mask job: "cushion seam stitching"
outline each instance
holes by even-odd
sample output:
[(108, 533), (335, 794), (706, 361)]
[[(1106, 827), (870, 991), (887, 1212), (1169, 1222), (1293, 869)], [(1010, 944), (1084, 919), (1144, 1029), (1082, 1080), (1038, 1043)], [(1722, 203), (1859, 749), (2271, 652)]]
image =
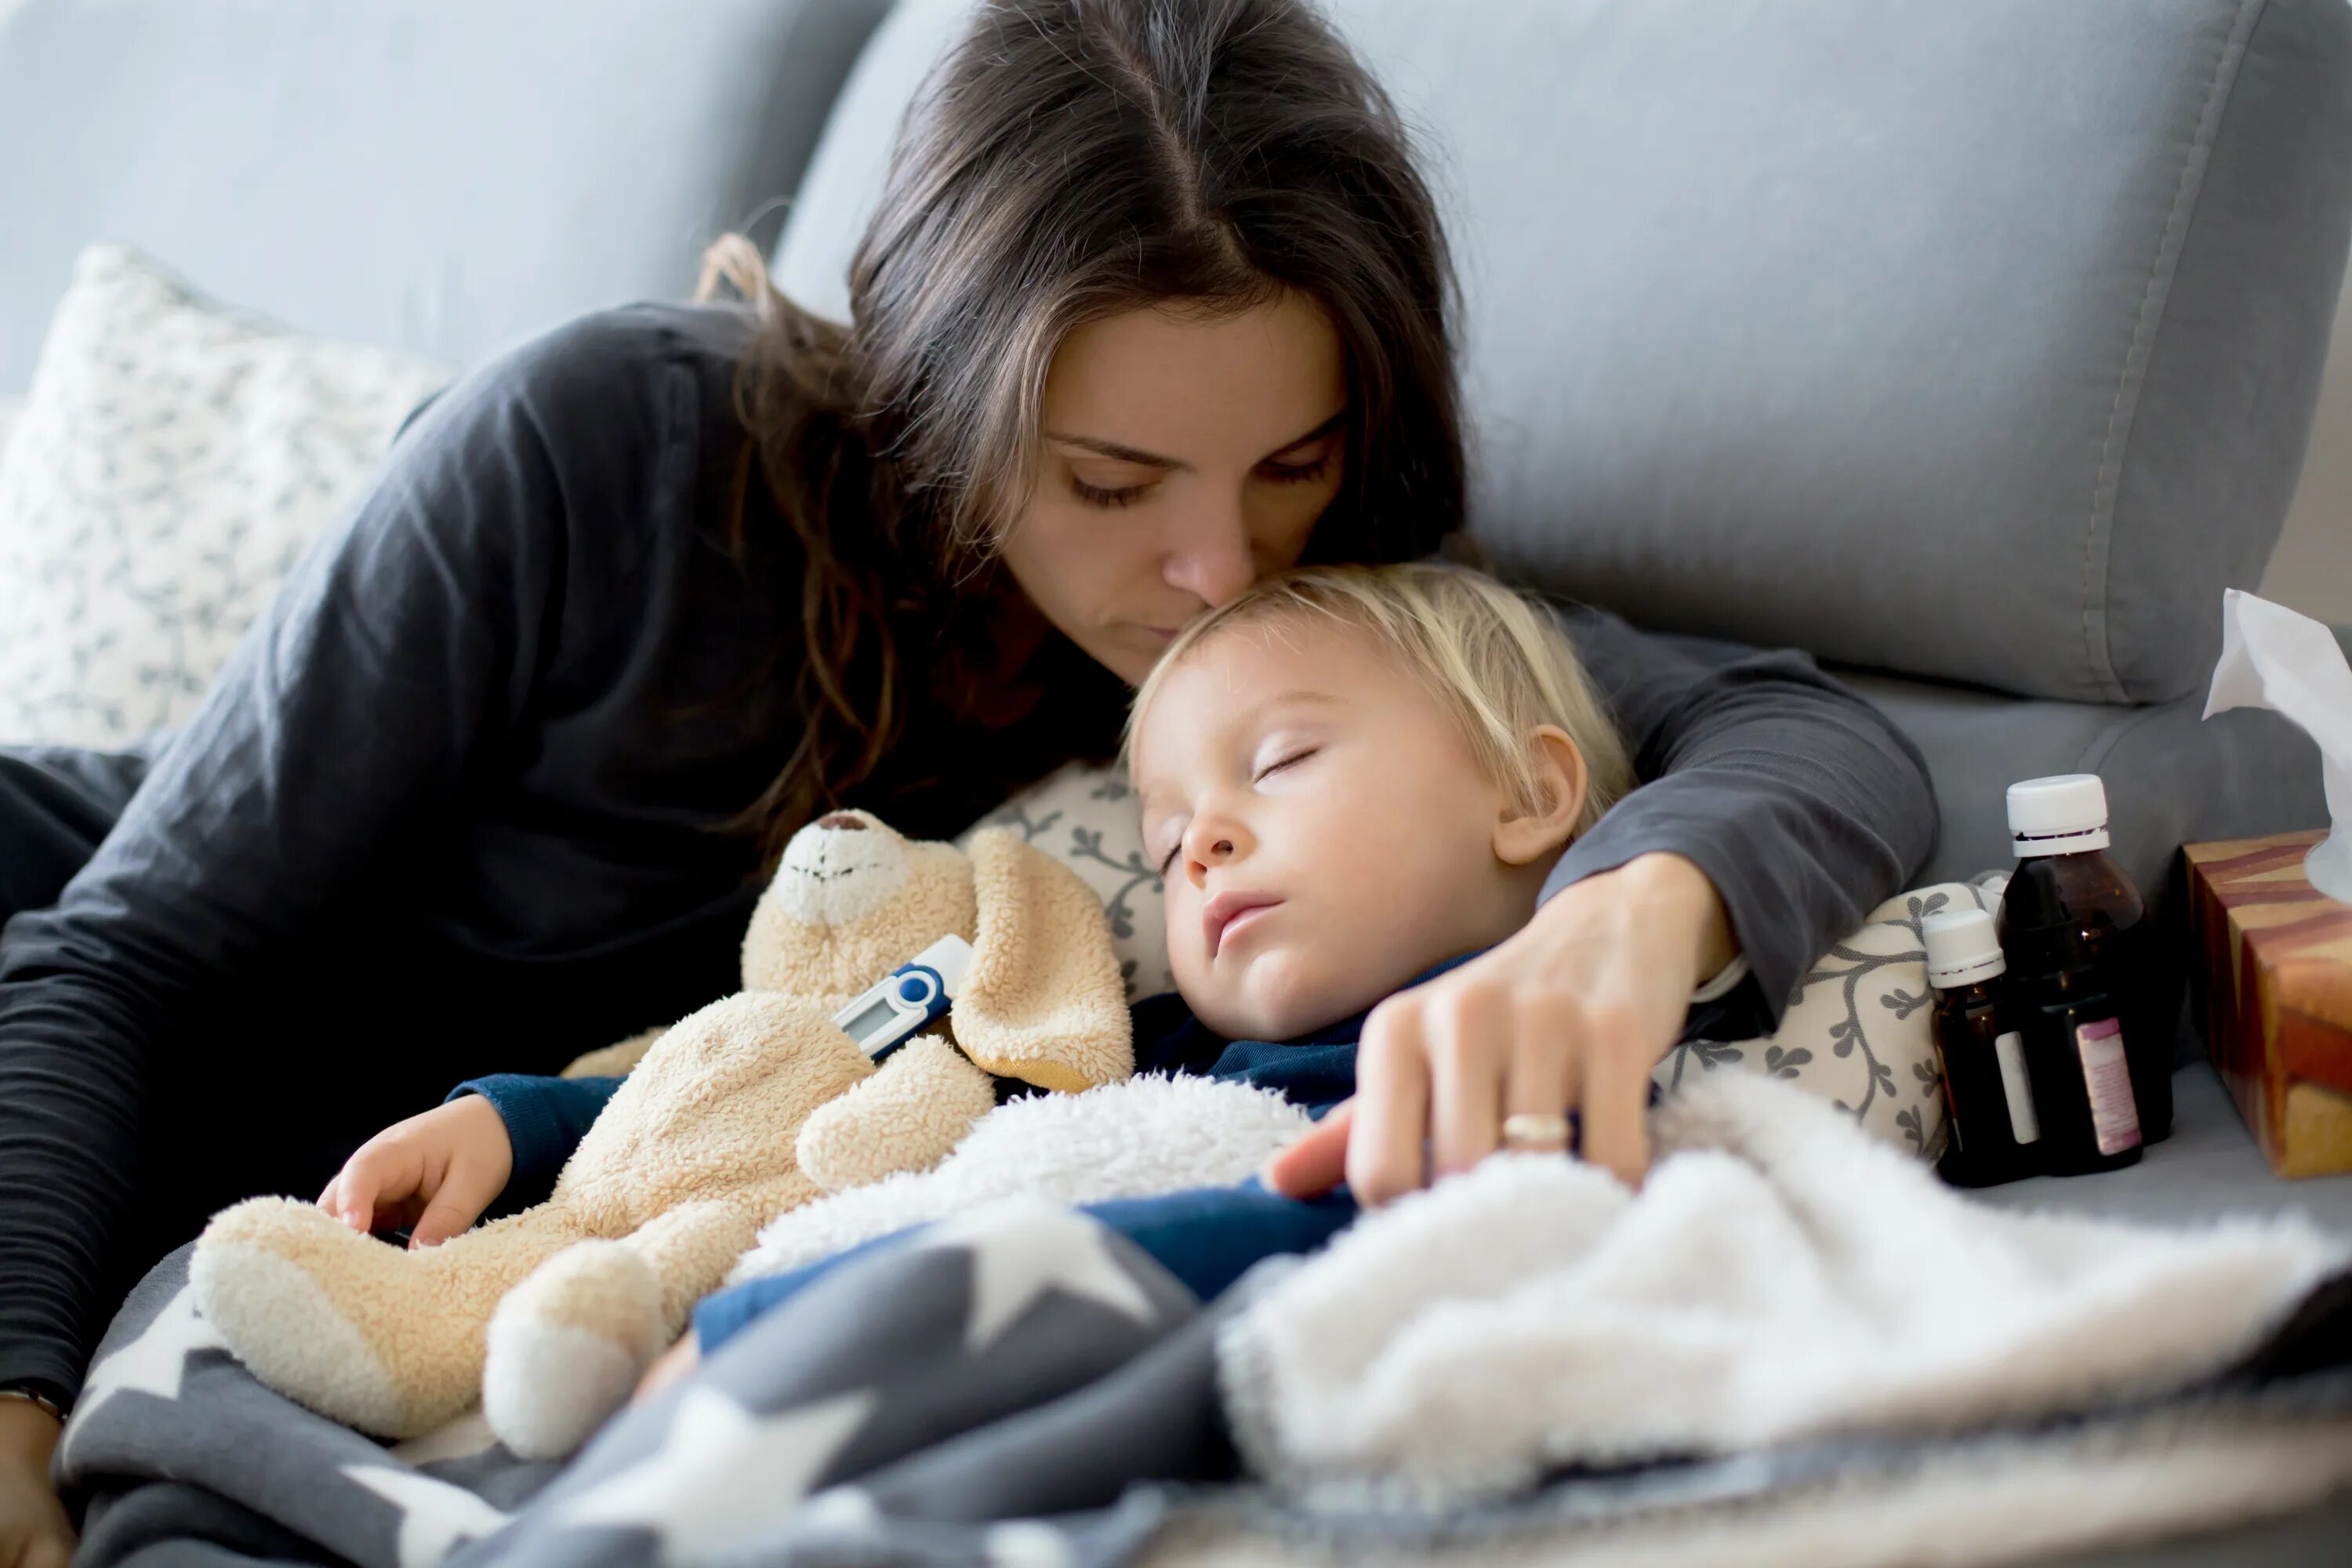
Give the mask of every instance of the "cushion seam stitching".
[[(2179, 176), (2123, 362), (2095, 474), (2091, 512), (2085, 531), (2080, 594), (2084, 649), (2092, 677), (2105, 689), (2109, 700), (2123, 702), (2132, 699), (2113, 668), (2111, 628), (2105, 627), (2106, 596), (2104, 583), (2094, 593), (2093, 568), (2098, 542), (2105, 536), (2112, 551), (2113, 509), (2126, 447), (2136, 418), (2137, 401), (2185, 239), (2238, 68), (2267, 0), (2241, 0), (2239, 14), (2221, 49)], [(2101, 612), (2100, 631), (2094, 632), (2094, 599)]]

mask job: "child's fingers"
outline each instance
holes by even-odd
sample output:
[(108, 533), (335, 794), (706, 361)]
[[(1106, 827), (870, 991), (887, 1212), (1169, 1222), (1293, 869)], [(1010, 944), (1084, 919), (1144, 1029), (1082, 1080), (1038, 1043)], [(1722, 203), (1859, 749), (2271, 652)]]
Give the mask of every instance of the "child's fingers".
[(647, 1369), (631, 1397), (632, 1403), (641, 1402), (690, 1373), (699, 1362), (698, 1341), (690, 1326), (684, 1337), (655, 1360)]
[(1263, 1182), (1272, 1192), (1296, 1199), (1309, 1199), (1325, 1194), (1342, 1181), (1355, 1100), (1351, 1097), (1273, 1156), (1263, 1174)]
[(373, 1229), (382, 1211), (392, 1209), (418, 1191), (422, 1184), (422, 1161), (403, 1140), (380, 1138), (362, 1146), (350, 1159), (321, 1197), (321, 1206), (345, 1224), (363, 1232)]
[(433, 1247), (468, 1229), (503, 1188), (503, 1176), (496, 1176), (473, 1163), (453, 1164), (411, 1228), (411, 1248)]
[(480, 1211), (454, 1197), (446, 1184), (441, 1193), (428, 1205), (411, 1228), (410, 1248), (416, 1249), (436, 1246), (469, 1227)]

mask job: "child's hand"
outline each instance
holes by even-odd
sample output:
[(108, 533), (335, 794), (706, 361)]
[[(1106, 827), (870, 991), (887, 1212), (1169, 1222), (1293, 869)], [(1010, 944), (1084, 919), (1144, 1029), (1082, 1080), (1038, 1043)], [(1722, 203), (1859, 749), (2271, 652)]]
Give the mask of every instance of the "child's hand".
[(320, 1208), (363, 1234), (410, 1226), (412, 1249), (436, 1245), (466, 1230), (503, 1190), (512, 1170), (512, 1146), (506, 1126), (488, 1099), (470, 1094), (392, 1126), (360, 1147), (320, 1196)]
[(690, 1325), (683, 1337), (650, 1364), (631, 1397), (633, 1403), (640, 1403), (693, 1371), (699, 1362), (698, 1338)]

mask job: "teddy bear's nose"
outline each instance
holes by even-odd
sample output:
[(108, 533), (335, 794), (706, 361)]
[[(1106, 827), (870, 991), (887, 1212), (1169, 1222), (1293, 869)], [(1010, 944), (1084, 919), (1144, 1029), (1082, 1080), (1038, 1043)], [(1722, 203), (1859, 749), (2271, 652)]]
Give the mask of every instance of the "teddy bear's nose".
[(857, 816), (845, 813), (835, 812), (828, 814), (819, 818), (814, 826), (824, 828), (845, 831), (851, 830), (863, 831), (867, 826), (866, 823)]

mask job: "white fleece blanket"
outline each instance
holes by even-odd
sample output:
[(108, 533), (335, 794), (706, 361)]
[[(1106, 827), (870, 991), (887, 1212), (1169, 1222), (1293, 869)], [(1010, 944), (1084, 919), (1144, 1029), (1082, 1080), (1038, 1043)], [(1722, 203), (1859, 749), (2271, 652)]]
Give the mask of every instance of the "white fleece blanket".
[(797, 1268), (867, 1240), (969, 1211), (995, 1199), (1021, 1195), (1072, 1205), (1239, 1184), (1312, 1123), (1307, 1112), (1271, 1090), (1202, 1077), (1146, 1075), (1078, 1093), (1039, 1095), (1010, 1101), (987, 1113), (938, 1165), (820, 1198), (772, 1219), (730, 1273), (730, 1284)]
[(2264, 1339), (2319, 1281), (2352, 1264), (2352, 1248), (2295, 1217), (2168, 1230), (1981, 1207), (1804, 1092), (1758, 1076), (1722, 1074), (1666, 1101), (1653, 1115), (1660, 1161), (1637, 1194), (1591, 1167), (1554, 1156), (1505, 1156), (1367, 1218), (1265, 1288), (1221, 1331), (1220, 1378), (1239, 1445), (1254, 1470), (1284, 1490), (1328, 1499), (1455, 1505), (1518, 1490), (1558, 1466), (1732, 1451), (1831, 1434), (1951, 1431), (2175, 1391), (2229, 1368)]

